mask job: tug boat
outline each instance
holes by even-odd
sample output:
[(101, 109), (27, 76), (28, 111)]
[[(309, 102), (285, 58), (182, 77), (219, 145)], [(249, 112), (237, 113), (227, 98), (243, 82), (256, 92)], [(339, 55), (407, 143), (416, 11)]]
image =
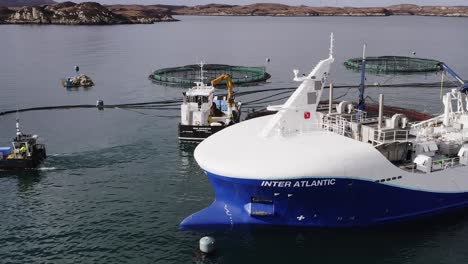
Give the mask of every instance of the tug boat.
[(39, 166), (46, 158), (46, 150), (45, 145), (37, 143), (38, 135), (28, 135), (21, 132), (19, 123), (19, 119), (17, 117), (16, 122), (16, 136), (13, 140), (11, 147), (0, 147), (0, 170), (7, 170), (22, 169), (35, 168)]
[[(233, 228), (244, 226), (283, 226), (332, 228), (339, 227), (364, 227), (417, 220), (468, 208), (468, 98), (466, 94), (468, 85), (462, 82), (462, 89), (454, 89), (443, 96), (444, 114), (417, 120), (406, 115), (407, 111), (400, 111), (389, 116), (385, 114), (382, 94), (376, 111), (365, 107), (361, 93), (358, 105), (344, 101), (337, 104), (330, 99), (329, 107), (320, 107), (319, 103), (333, 62), (333, 35), (329, 58), (320, 61), (307, 76), (299, 77), (296, 69), (294, 80), (302, 83), (283, 105), (269, 107), (275, 114), (244, 121), (228, 128), (208, 138), (197, 146), (194, 155), (197, 162), (209, 179), (215, 191), (216, 199), (210, 206), (186, 218), (180, 225), (180, 229)], [(235, 159), (227, 159), (219, 154), (220, 145)], [(444, 65), (445, 72), (452, 74), (452, 70)]]
[[(203, 140), (213, 134), (233, 124), (240, 122), (241, 106), (241, 102), (234, 102), (233, 91), (233, 84), (231, 78), (228, 74), (223, 74), (211, 81), (211, 85), (204, 84), (203, 67), (203, 62), (200, 65), (200, 82), (195, 82), (195, 86), (183, 93), (183, 102), (181, 106), (181, 121), (179, 125), (179, 141), (189, 141), (198, 142)], [(226, 81), (228, 92), (227, 96), (220, 97), (215, 95), (215, 86), (223, 81)]]

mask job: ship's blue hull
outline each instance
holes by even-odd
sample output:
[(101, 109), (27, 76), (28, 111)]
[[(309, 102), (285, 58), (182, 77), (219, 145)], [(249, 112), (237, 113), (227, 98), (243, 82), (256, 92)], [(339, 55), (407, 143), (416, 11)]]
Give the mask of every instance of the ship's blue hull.
[(450, 193), (440, 193), (415, 190), (392, 186), (392, 182), (382, 183), (362, 180), (341, 178), (312, 178), (289, 180), (266, 181), (258, 180), (249, 180), (224, 177), (206, 172), (216, 193), (216, 199), (209, 207), (186, 218), (180, 225), (182, 229), (214, 228), (219, 227), (233, 228), (247, 225), (260, 226), (264, 225), (287, 226), (332, 227), (358, 227), (401, 222), (443, 214), (468, 207), (468, 192)]

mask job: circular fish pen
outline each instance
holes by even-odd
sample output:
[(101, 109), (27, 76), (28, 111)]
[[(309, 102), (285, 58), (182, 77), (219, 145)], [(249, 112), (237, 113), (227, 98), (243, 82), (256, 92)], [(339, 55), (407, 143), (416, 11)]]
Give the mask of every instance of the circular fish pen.
[[(154, 71), (149, 77), (150, 80), (159, 84), (175, 86), (189, 87), (194, 85), (194, 82), (200, 82), (201, 70), (203, 67), (203, 78), (205, 83), (208, 83), (222, 74), (228, 74), (231, 76), (233, 84), (237, 86), (244, 86), (253, 85), (264, 82), (272, 76), (268, 72), (267, 74), (265, 67), (252, 67), (236, 66), (217, 64), (208, 64), (200, 65), (195, 64), (179, 67), (165, 68)], [(224, 80), (221, 85), (226, 84)]]
[[(385, 74), (387, 73), (394, 74), (406, 74), (419, 73), (436, 72), (441, 70), (441, 62), (436, 60), (430, 59), (410, 57), (400, 56), (381, 56), (377, 57), (366, 57), (366, 71)], [(360, 71), (362, 64), (362, 58), (351, 58), (344, 62), (344, 65), (349, 69)]]

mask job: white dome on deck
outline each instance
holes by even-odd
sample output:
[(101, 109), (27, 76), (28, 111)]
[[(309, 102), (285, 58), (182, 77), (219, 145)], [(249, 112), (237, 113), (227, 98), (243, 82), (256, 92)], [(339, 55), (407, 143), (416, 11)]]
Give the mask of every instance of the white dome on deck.
[[(257, 179), (289, 179), (309, 177), (341, 177), (345, 176), (353, 178), (372, 178), (376, 177), (381, 178), (386, 174), (399, 170), (389, 162), (373, 147), (369, 144), (364, 143), (329, 132), (319, 130), (288, 137), (260, 137), (260, 132), (273, 116), (267, 116), (243, 122), (223, 130), (211, 136), (202, 142), (195, 150), (195, 158), (202, 169), (218, 175), (236, 178)], [(384, 173), (382, 168), (386, 168)]]

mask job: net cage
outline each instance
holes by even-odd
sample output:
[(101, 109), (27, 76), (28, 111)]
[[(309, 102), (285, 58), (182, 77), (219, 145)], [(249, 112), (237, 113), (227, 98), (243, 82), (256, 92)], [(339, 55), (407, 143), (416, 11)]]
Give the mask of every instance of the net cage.
[[(366, 71), (385, 74), (386, 73), (406, 74), (417, 73), (436, 72), (441, 70), (440, 61), (435, 60), (431, 59), (411, 57), (399, 56), (381, 56), (377, 57), (366, 57)], [(344, 62), (344, 65), (349, 69), (360, 71), (362, 64), (362, 58), (351, 58)]]
[[(264, 82), (272, 76), (268, 72), (267, 74), (265, 67), (252, 67), (236, 66), (217, 64), (205, 64), (203, 67), (204, 82), (208, 84), (214, 79), (223, 74), (228, 74), (231, 76), (233, 84), (237, 86), (246, 86)], [(160, 84), (188, 87), (194, 85), (194, 82), (200, 81), (200, 72), (201, 68), (200, 65), (193, 64), (180, 67), (165, 68), (156, 70), (149, 76), (150, 80)], [(225, 80), (219, 84), (226, 85)]]

